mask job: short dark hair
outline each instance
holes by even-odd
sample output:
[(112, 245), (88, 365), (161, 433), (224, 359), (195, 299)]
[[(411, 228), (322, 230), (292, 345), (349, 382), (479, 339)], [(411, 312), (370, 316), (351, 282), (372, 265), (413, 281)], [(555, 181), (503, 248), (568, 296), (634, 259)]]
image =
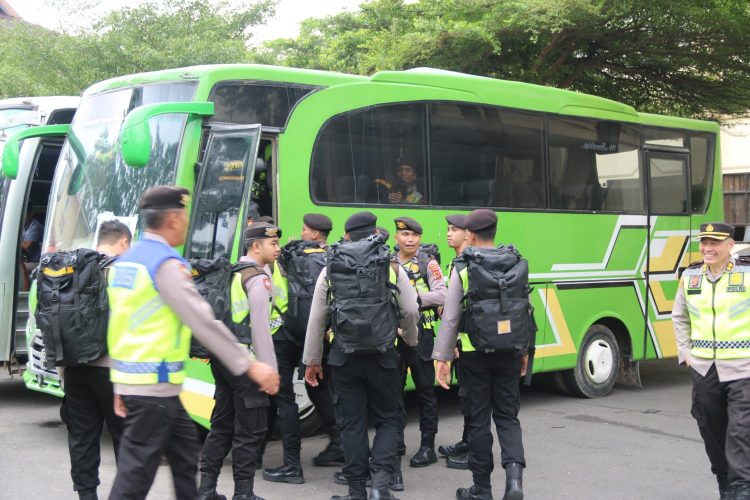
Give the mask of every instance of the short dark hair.
[(365, 239), (377, 233), (374, 227), (371, 228), (360, 229), (348, 231), (350, 241), (354, 242), (359, 241)]
[(494, 242), (496, 234), (496, 227), (491, 226), (487, 228), (480, 231), (473, 231), (473, 233), (479, 241), (490, 241)]
[(110, 220), (102, 223), (99, 229), (97, 242), (97, 246), (104, 244), (113, 244), (125, 237), (129, 243), (132, 239), (132, 234), (129, 228), (123, 223), (117, 220)]
[(182, 209), (141, 209), (140, 214), (143, 220), (145, 229), (159, 229), (163, 225), (167, 215), (171, 212)]

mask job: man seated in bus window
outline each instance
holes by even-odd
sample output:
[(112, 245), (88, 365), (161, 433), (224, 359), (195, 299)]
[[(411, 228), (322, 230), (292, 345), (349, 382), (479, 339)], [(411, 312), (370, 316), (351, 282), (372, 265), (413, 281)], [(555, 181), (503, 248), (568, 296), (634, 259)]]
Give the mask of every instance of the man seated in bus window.
[(379, 190), (387, 190), (388, 202), (396, 204), (421, 204), (425, 201), (423, 196), (417, 189), (417, 181), (418, 175), (415, 167), (407, 163), (401, 163), (396, 169), (395, 175), (396, 179), (393, 183), (379, 178), (375, 180)]
[(27, 271), (30, 272), (37, 267), (40, 260), (41, 252), (41, 245), (43, 237), (43, 226), (34, 216), (34, 212), (32, 207), (28, 204), (25, 216), (24, 223), (21, 246), (24, 263)]

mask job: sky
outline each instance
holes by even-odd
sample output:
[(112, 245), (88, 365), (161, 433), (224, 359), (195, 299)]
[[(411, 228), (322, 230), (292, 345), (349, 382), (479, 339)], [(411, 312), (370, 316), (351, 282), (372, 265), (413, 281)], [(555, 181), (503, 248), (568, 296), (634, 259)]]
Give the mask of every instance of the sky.
[[(295, 37), (298, 33), (299, 25), (302, 20), (312, 17), (322, 17), (340, 12), (344, 10), (350, 11), (357, 10), (358, 6), (364, 0), (280, 0), (276, 9), (276, 16), (264, 26), (255, 31), (253, 39), (260, 41), (284, 37)], [(19, 15), (28, 21), (52, 29), (59, 29), (60, 23), (56, 11), (45, 6), (43, 0), (9, 0), (8, 2)], [(104, 0), (97, 10), (97, 14), (120, 8), (126, 5), (134, 5), (139, 3), (143, 0)]]

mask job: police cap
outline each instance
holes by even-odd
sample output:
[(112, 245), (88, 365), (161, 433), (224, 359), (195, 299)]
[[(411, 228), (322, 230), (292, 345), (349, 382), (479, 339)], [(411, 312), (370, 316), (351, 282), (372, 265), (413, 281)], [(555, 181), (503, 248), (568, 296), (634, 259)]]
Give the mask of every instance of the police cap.
[(345, 224), (345, 231), (348, 232), (358, 230), (365, 230), (370, 229), (374, 230), (378, 218), (371, 212), (363, 211), (365, 212), (359, 212), (352, 215), (348, 218)]
[(318, 214), (308, 213), (303, 216), (303, 223), (310, 228), (314, 230), (320, 231), (325, 233), (329, 233), (332, 229), (332, 222), (330, 218), (322, 214)]
[(466, 229), (465, 220), (467, 215), (461, 214), (454, 214), (445, 216), (447, 223), (461, 229)]
[(720, 222), (714, 223), (706, 223), (701, 225), (698, 237), (700, 239), (706, 238), (718, 240), (725, 240), (729, 238), (733, 238), (735, 230), (732, 225)]
[(165, 210), (185, 208), (190, 201), (190, 191), (184, 188), (173, 186), (165, 186), (156, 186), (145, 191), (141, 196), (139, 208), (149, 210)]
[(276, 238), (280, 238), (282, 234), (281, 229), (274, 225), (264, 222), (256, 222), (246, 227), (244, 234), (244, 239), (246, 242), (259, 239)]
[(254, 221), (259, 222), (267, 223), (273, 225), (275, 224), (273, 217), (269, 216), (262, 216), (258, 218)]
[(381, 226), (377, 226), (376, 229), (377, 233), (381, 234), (383, 236), (384, 242), (388, 241), (390, 236), (390, 232), (385, 228)]
[(423, 232), (422, 226), (415, 219), (408, 217), (399, 217), (394, 220), (397, 230), (409, 230), (421, 235)]
[(478, 209), (473, 211), (465, 217), (465, 220), (464, 224), (466, 229), (473, 232), (477, 232), (496, 227), (497, 221), (497, 217), (494, 211), (487, 209)]

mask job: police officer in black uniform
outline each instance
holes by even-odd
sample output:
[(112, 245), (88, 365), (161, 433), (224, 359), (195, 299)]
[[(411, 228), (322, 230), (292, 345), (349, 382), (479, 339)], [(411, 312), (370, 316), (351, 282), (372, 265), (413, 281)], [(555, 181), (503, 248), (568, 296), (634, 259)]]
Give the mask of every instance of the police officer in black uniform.
[[(525, 375), (528, 364), (528, 354), (515, 352), (484, 352), (472, 350), (462, 343), (460, 355), (462, 370), (468, 373), (471, 381), (468, 393), (469, 413), (468, 429), (469, 451), (468, 463), (473, 476), (473, 485), (469, 488), (459, 488), (456, 493), (457, 500), (492, 500), (490, 476), (494, 467), (492, 451), (491, 418), (496, 422), (498, 438), (502, 451), (501, 456), (502, 464), (506, 471), (506, 487), (504, 500), (522, 500), (522, 471), (525, 466), (525, 460), (521, 428), (518, 416), (520, 405), (520, 377)], [(464, 287), (459, 271), (455, 267), (451, 273), (446, 303), (432, 358), (437, 360), (436, 377), (441, 386), (448, 389), (450, 381), (450, 371), (449, 362), (453, 360), (455, 348), (463, 313)], [(468, 247), (493, 249), (498, 217), (492, 210), (479, 209), (470, 213), (465, 220)]]
[[(367, 498), (365, 483), (370, 468), (372, 469), (373, 481), (369, 499), (394, 499), (388, 489), (394, 469), (398, 435), (402, 422), (401, 379), (396, 348), (387, 348), (384, 352), (358, 353), (346, 353), (336, 334), (337, 328), (334, 323), (334, 337), (328, 360), (332, 368), (336, 409), (341, 421), (345, 456), (344, 473), (348, 481), (349, 494), (345, 496), (333, 496), (331, 500), (361, 500)], [(306, 335), (303, 361), (307, 367), (305, 377), (307, 383), (315, 387), (323, 374), (322, 366), (323, 342), (328, 320), (328, 298), (329, 289), (335, 294), (335, 282), (329, 285), (328, 269), (324, 269), (317, 281)], [(398, 271), (395, 285), (398, 290), (395, 298), (402, 317), (399, 323), (402, 330), (402, 340), (410, 345), (417, 345), (417, 323), (419, 316), (416, 293), (402, 268), (388, 269), (391, 277)], [(345, 224), (345, 240), (353, 242), (364, 240), (376, 234), (376, 217), (370, 212), (360, 212), (350, 217)], [(369, 461), (367, 429), (368, 410), (376, 430)], [(379, 338), (386, 338), (397, 332), (370, 332)], [(363, 278), (380, 271), (374, 267), (363, 271)], [(332, 256), (329, 252), (329, 266), (332, 270)]]

